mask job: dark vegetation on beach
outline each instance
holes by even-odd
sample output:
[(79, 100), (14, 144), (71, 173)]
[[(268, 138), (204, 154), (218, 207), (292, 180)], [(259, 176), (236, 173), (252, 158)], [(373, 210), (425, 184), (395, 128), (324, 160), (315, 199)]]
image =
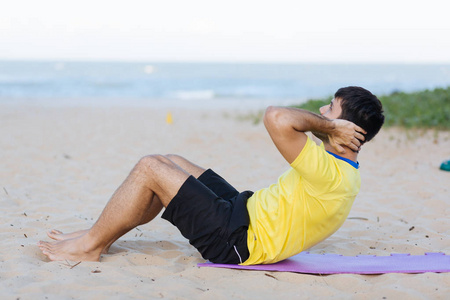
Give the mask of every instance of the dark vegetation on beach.
[[(425, 129), (430, 128), (442, 130), (450, 130), (450, 87), (445, 88), (439, 88), (432, 90), (427, 90), (409, 93), (399, 92), (395, 92), (389, 95), (378, 96), (382, 103), (386, 115), (385, 126), (389, 127), (394, 126), (408, 128), (420, 128)], [(321, 99), (313, 99), (295, 107), (306, 109), (311, 111), (318, 112), (320, 107), (331, 102), (332, 97)]]

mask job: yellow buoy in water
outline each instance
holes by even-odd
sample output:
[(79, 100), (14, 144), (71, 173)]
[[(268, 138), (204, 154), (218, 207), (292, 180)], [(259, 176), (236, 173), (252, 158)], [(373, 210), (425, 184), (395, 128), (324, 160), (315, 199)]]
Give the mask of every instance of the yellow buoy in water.
[(166, 118), (166, 122), (167, 124), (171, 124), (173, 123), (172, 114), (169, 112), (168, 111)]

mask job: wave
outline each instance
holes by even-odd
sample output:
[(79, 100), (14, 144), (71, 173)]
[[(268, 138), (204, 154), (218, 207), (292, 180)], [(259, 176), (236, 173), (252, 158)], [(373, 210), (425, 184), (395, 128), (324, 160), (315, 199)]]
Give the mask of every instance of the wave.
[(31, 85), (48, 84), (50, 80), (46, 78), (21, 78), (9, 76), (0, 76), (0, 85), (7, 86), (19, 86), (21, 85), (26, 86)]
[(184, 90), (180, 90), (182, 91), (177, 91), (173, 92), (173, 95), (175, 99), (184, 100), (205, 100), (214, 99), (216, 95), (214, 91), (212, 90), (189, 90), (191, 91)]

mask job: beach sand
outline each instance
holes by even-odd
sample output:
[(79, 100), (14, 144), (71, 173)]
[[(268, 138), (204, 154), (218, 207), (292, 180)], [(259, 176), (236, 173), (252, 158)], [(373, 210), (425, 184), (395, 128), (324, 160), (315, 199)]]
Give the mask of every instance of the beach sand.
[[(167, 109), (135, 108), (40, 107), (4, 105), (0, 107), (0, 194), (1, 214), (0, 283), (1, 299), (150, 299), (157, 298), (180, 299), (284, 299), (307, 298), (374, 299), (446, 299), (450, 291), (450, 273), (362, 275), (334, 275), (324, 276), (283, 272), (247, 271), (196, 267), (204, 260), (170, 223), (158, 217), (152, 222), (134, 229), (115, 243), (99, 262), (49, 262), (36, 245), (39, 240), (47, 240), (46, 231), (55, 228), (68, 232), (88, 228), (93, 224), (111, 195), (142, 155), (178, 153), (203, 166), (212, 168), (240, 190), (256, 190), (274, 182), (288, 166), (275, 148), (261, 123), (256, 125), (248, 118), (237, 118), (242, 112), (205, 109), (171, 109), (173, 124), (166, 124)], [(389, 255), (393, 253), (423, 254), (427, 252), (442, 252), (450, 255), (450, 172), (439, 171), (440, 162), (450, 158), (450, 132), (424, 132), (384, 129), (373, 141), (364, 146), (360, 156), (362, 187), (347, 221), (332, 237), (309, 250), (313, 253), (333, 253), (345, 255)]]

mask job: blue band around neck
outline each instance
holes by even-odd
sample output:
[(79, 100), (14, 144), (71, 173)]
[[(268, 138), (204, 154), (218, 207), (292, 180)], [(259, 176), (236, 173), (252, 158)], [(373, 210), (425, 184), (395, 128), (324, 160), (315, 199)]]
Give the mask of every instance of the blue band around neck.
[(336, 154), (329, 151), (326, 151), (330, 154), (336, 158), (346, 162), (350, 164), (352, 166), (357, 169), (359, 169), (359, 163), (357, 162), (355, 162), (351, 160), (340, 156)]

